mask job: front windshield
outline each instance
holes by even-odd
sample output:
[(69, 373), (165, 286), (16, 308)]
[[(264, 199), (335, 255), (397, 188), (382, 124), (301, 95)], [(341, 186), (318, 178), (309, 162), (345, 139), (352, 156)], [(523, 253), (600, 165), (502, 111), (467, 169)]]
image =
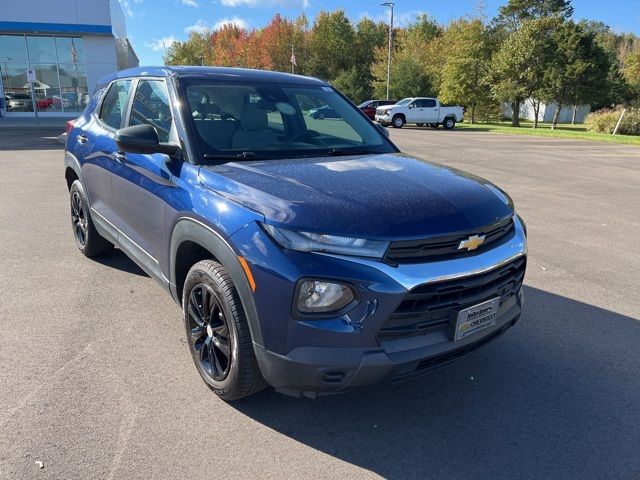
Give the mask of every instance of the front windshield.
[(412, 98), (404, 98), (396, 103), (396, 105), (405, 105), (411, 102), (412, 100)]
[(205, 158), (219, 158), (241, 156), (249, 158), (276, 158), (377, 153), (386, 153), (396, 151), (378, 129), (347, 101), (329, 86), (292, 85), (269, 83), (238, 83), (210, 81), (193, 78), (181, 82), (185, 98), (185, 114), (191, 119), (195, 140), (201, 156)]

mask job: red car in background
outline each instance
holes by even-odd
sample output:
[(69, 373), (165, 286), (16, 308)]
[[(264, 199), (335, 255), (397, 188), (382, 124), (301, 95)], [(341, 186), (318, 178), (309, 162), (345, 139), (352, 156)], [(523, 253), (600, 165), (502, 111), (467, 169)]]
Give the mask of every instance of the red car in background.
[(394, 100), (368, 100), (357, 106), (359, 109), (372, 120), (374, 120), (377, 107), (387, 105), (392, 105), (397, 102)]

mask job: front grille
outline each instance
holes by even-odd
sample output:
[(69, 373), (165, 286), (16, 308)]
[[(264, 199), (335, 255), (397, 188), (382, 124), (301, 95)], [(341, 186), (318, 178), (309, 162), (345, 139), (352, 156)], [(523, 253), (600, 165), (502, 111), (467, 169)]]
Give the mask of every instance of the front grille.
[[(491, 225), (471, 231), (450, 235), (418, 240), (411, 240), (395, 241), (391, 243), (384, 257), (386, 261), (397, 264), (406, 263), (417, 263), (445, 257), (455, 258), (460, 256), (471, 255), (481, 252), (490, 245), (513, 234), (515, 228), (513, 218), (509, 217)], [(485, 235), (484, 243), (475, 250), (469, 251), (457, 249), (461, 242), (473, 235)]]
[(401, 382), (433, 371), (457, 360), (475, 351), (497, 339), (516, 323), (516, 319), (513, 320), (491, 334), (475, 342), (455, 350), (451, 351), (432, 357), (420, 361), (413, 371), (395, 376), (391, 381), (392, 383)]
[(379, 340), (386, 340), (416, 335), (423, 335), (435, 329), (451, 324), (456, 318), (459, 310), (475, 305), (499, 296), (502, 303), (517, 293), (523, 282), (526, 266), (526, 257), (522, 256), (517, 259), (496, 269), (480, 274), (439, 282), (425, 284), (417, 286), (407, 293), (403, 300), (378, 333)]

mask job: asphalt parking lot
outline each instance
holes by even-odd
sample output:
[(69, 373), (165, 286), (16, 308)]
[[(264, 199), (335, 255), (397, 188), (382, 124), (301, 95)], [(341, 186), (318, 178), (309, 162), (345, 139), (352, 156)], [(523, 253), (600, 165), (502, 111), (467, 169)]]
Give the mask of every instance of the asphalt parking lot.
[(640, 147), (473, 132), (406, 128), (391, 131), (392, 139), (406, 152), (458, 167), (494, 181), (512, 195), (529, 228), (529, 263), (525, 289), (526, 305), (520, 323), (499, 341), (451, 366), (410, 383), (361, 390), (316, 401), (290, 398), (268, 391), (232, 405), (219, 401), (200, 380), (184, 342), (179, 307), (150, 279), (120, 252), (97, 262), (83, 258), (75, 249), (69, 224), (67, 192), (62, 170), (62, 148), (54, 142), (55, 131), (0, 131), (0, 463), (0, 479), (330, 478), (455, 479), (558, 479), (640, 479), (640, 249)]

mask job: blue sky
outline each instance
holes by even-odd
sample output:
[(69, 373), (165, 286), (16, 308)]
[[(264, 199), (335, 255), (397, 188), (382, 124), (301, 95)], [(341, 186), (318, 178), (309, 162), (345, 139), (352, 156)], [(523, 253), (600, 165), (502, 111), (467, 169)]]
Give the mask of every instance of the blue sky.
[[(381, 1), (368, 0), (238, 0), (120, 0), (127, 19), (127, 28), (142, 65), (161, 64), (165, 44), (173, 39), (185, 40), (192, 29), (211, 27), (231, 22), (250, 28), (263, 26), (275, 13), (292, 18), (304, 11), (311, 19), (319, 10), (344, 9), (349, 17), (356, 21), (365, 15), (375, 19), (386, 19), (385, 8), (380, 6)], [(640, 36), (640, 0), (573, 0), (574, 18), (600, 20), (608, 24), (617, 32), (632, 32)], [(400, 24), (407, 23), (419, 13), (428, 13), (443, 23), (474, 11), (476, 0), (396, 0), (395, 17)], [(485, 0), (487, 15), (491, 17), (506, 0)]]

